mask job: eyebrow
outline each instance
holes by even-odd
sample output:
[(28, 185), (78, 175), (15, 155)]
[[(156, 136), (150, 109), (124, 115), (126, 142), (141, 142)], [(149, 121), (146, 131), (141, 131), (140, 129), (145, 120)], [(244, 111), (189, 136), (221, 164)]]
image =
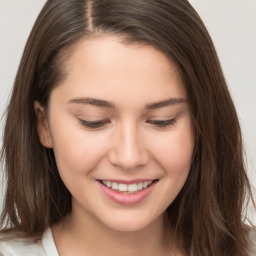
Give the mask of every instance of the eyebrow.
[(99, 107), (106, 108), (113, 108), (115, 107), (114, 104), (108, 101), (103, 100), (99, 99), (91, 98), (75, 98), (77, 99), (72, 99), (67, 102), (70, 103), (74, 103), (83, 104), (87, 104)]
[[(68, 101), (68, 103), (86, 104), (104, 108), (115, 108), (115, 105), (111, 102), (104, 100), (93, 98), (76, 98)], [(171, 99), (164, 100), (162, 101), (149, 104), (146, 104), (145, 109), (147, 110), (151, 110), (165, 107), (167, 106), (180, 104), (188, 102), (183, 98), (169, 98)]]
[(182, 104), (183, 103), (187, 103), (186, 99), (182, 98), (172, 98), (162, 101), (150, 104), (147, 104), (145, 108), (149, 110), (157, 109), (160, 108), (172, 105)]

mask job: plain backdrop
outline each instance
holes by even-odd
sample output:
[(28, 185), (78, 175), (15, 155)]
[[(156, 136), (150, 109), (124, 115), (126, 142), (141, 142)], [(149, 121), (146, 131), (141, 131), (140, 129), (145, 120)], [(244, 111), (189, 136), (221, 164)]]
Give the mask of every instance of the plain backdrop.
[[(256, 75), (256, 0), (189, 0), (193, 5), (205, 23), (211, 35), (217, 50), (223, 69), (226, 78), (240, 118), (246, 149), (248, 172), (252, 184), (256, 187)], [(25, 43), (34, 22), (45, 0), (0, 0), (0, 116), (4, 113), (12, 87), (13, 82)], [(254, 211), (249, 207), (249, 212), (254, 223), (256, 223), (256, 216), (253, 217)], [(0, 132), (2, 132), (4, 119), (0, 120)], [(0, 188), (5, 185), (0, 183)]]

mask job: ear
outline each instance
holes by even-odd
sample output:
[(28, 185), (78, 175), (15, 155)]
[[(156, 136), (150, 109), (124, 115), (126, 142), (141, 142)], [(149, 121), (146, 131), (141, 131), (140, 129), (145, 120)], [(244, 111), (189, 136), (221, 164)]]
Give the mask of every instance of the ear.
[(37, 129), (40, 141), (43, 146), (47, 148), (52, 148), (53, 146), (51, 134), (49, 128), (49, 127), (46, 110), (45, 109), (38, 101), (35, 101), (34, 104), (34, 109), (36, 114), (37, 120)]

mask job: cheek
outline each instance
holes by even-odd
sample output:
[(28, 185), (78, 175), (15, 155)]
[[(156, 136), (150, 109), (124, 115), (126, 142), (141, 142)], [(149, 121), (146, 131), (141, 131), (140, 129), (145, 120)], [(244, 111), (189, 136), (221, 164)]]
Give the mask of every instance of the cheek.
[(73, 130), (74, 128), (65, 127), (65, 129), (60, 130), (56, 133), (53, 132), (53, 148), (58, 168), (61, 175), (70, 175), (79, 174), (83, 175), (85, 174), (89, 174), (92, 169), (95, 168), (100, 161), (103, 157), (106, 151), (106, 142), (99, 136), (92, 135), (91, 133), (85, 132), (82, 128)]
[(192, 129), (185, 129), (178, 132), (171, 133), (168, 135), (164, 136), (164, 138), (160, 140), (155, 140), (154, 150), (154, 154), (157, 161), (162, 167), (164, 170), (166, 175), (171, 175), (178, 179), (180, 177), (182, 179), (187, 176), (190, 169), (194, 147), (194, 137)]

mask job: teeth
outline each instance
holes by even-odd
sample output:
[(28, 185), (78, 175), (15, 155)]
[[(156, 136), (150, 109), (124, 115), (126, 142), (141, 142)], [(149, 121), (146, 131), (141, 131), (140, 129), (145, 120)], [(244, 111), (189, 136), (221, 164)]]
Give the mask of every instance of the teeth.
[[(118, 189), (119, 191), (123, 192), (127, 191), (127, 186), (128, 188), (127, 184), (119, 184)], [(112, 187), (113, 189), (113, 186)]]
[(141, 190), (146, 188), (154, 182), (152, 181), (148, 181), (136, 183), (130, 184), (126, 184), (114, 182), (106, 181), (102, 181), (104, 185), (108, 187), (108, 188), (112, 188), (112, 189), (120, 192), (135, 193)]
[(112, 185), (112, 189), (116, 189), (116, 191), (119, 187), (118, 183), (113, 182)]
[(143, 183), (143, 188), (146, 188), (147, 187), (149, 183), (147, 181)]
[(141, 182), (137, 184), (137, 188), (138, 190), (142, 190), (143, 188), (143, 183)]
[(110, 181), (107, 181), (106, 184), (107, 187), (111, 187), (112, 185)]
[(138, 189), (138, 185), (136, 184), (129, 184), (128, 187), (128, 192), (136, 192)]

